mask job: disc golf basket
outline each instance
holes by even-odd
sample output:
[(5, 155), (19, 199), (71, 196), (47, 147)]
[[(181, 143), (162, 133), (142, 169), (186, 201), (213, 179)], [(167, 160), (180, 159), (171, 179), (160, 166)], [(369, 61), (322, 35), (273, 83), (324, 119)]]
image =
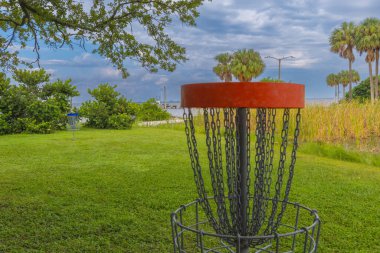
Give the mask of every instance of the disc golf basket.
[[(198, 199), (177, 209), (171, 216), (174, 253), (203, 252), (237, 252), (241, 253), (256, 252), (317, 252), (320, 224), (320, 220), (316, 211), (297, 203), (289, 202), (289, 196), (295, 167), (300, 121), (300, 109), (304, 107), (304, 85), (277, 83), (259, 83), (241, 82), (239, 83), (222, 83), (190, 84), (182, 86), (181, 104), (184, 109), (184, 118), (188, 149), (198, 195)], [(193, 115), (193, 108), (203, 108), (203, 118), (201, 125), (197, 120), (202, 117)]]
[(67, 129), (72, 132), (72, 139), (75, 140), (75, 132), (79, 130), (80, 126), (79, 121), (79, 114), (77, 113), (69, 113), (67, 114), (68, 120)]

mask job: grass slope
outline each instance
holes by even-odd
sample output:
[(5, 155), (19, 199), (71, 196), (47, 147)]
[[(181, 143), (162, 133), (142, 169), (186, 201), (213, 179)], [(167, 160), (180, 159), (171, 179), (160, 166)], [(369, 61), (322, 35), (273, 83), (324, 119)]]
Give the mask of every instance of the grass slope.
[[(170, 252), (172, 246), (169, 216), (177, 207), (196, 198), (196, 194), (183, 132), (168, 129), (146, 128), (137, 128), (129, 131), (91, 130), (81, 130), (77, 135), (77, 140), (71, 141), (71, 133), (61, 132), (50, 135), (26, 135), (0, 136), (0, 252)], [(291, 199), (318, 210), (323, 222), (320, 252), (380, 252), (380, 246), (376, 243), (380, 235), (380, 186), (380, 169), (372, 166), (346, 162), (299, 153)]]

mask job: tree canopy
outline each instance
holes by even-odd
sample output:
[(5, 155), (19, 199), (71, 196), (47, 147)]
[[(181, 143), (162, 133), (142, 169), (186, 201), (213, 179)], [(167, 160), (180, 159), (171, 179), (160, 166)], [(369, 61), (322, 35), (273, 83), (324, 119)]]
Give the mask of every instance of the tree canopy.
[(218, 75), (220, 79), (226, 82), (231, 82), (233, 77), (242, 82), (249, 82), (254, 78), (258, 76), (264, 71), (265, 65), (261, 58), (260, 54), (252, 49), (242, 49), (232, 53), (234, 54), (226, 53), (218, 54), (214, 59), (219, 63), (213, 68), (213, 72)]
[[(126, 59), (137, 61), (148, 70), (154, 72), (159, 68), (171, 71), (175, 70), (176, 64), (186, 60), (185, 49), (170, 38), (166, 30), (168, 26), (172, 24), (173, 20), (178, 20), (186, 25), (195, 26), (195, 20), (199, 15), (197, 9), (205, 0), (149, 0), (145, 1), (127, 0), (115, 0), (111, 1), (103, 0), (84, 1), (66, 0), (10, 0), (0, 2), (0, 28), (3, 32), (0, 36), (0, 68), (5, 69), (14, 69), (18, 64), (22, 63), (30, 65), (34, 63), (39, 64), (41, 42), (50, 48), (56, 49), (66, 46), (71, 48), (77, 45), (81, 48), (85, 48), (86, 43), (92, 43), (95, 48), (91, 51), (106, 58), (117, 68), (122, 72), (124, 78), (128, 76), (125, 61)], [(30, 40), (36, 56), (35, 62), (27, 62), (18, 57), (19, 50), (30, 46)]]
[(219, 78), (223, 81), (227, 82), (231, 82), (232, 80), (231, 65), (232, 55), (229, 53), (220, 53), (222, 54), (218, 54), (214, 59), (219, 63), (213, 68), (213, 72), (218, 75)]
[(233, 55), (233, 58), (231, 62), (231, 71), (234, 77), (241, 82), (249, 82), (254, 78), (258, 76), (263, 72), (265, 68), (265, 64), (262, 59), (259, 53), (251, 49), (244, 49), (236, 51)]

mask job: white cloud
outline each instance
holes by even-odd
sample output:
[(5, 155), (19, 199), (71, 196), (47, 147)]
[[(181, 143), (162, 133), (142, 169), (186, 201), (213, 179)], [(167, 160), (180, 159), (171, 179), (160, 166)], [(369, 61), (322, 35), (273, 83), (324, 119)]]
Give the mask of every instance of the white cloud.
[(99, 76), (104, 77), (102, 78), (119, 79), (121, 77), (121, 73), (118, 69), (111, 67), (102, 67), (104, 68), (99, 68)]
[(231, 6), (236, 2), (233, 0), (217, 0), (213, 1), (207, 1), (205, 2), (205, 6), (210, 8), (214, 8), (218, 6), (223, 7), (227, 7)]
[(149, 81), (153, 79), (154, 78), (152, 74), (150, 73), (144, 73), (146, 74), (142, 75), (141, 80), (144, 81)]
[(155, 83), (157, 85), (163, 85), (167, 84), (167, 83), (169, 79), (165, 76), (160, 76)]
[(253, 30), (260, 29), (265, 26), (272, 23), (271, 18), (268, 11), (263, 11), (261, 12), (257, 10), (251, 9), (242, 9), (238, 10), (232, 11), (231, 12), (227, 17), (227, 21), (231, 24), (240, 24), (247, 25), (248, 30), (252, 31)]
[(46, 66), (53, 65), (65, 65), (69, 64), (69, 61), (60, 59), (49, 59), (47, 60), (43, 60), (41, 61), (41, 65), (48, 65)]

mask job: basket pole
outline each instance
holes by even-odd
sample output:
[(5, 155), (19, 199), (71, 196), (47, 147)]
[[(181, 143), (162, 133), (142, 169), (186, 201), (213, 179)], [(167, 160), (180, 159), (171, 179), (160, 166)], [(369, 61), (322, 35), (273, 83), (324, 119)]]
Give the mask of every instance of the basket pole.
[[(247, 233), (247, 223), (248, 219), (247, 215), (248, 197), (247, 181), (248, 177), (248, 172), (247, 163), (248, 165), (247, 156), (247, 133), (248, 129), (247, 124), (247, 108), (238, 108), (237, 111), (238, 117), (237, 126), (239, 134), (238, 146), (240, 151), (239, 154), (239, 161), (240, 167), (239, 165), (240, 183), (239, 181), (240, 194), (239, 198), (240, 204), (240, 234), (246, 237)], [(245, 253), (249, 253), (249, 245), (247, 241), (243, 241), (240, 245), (240, 248), (238, 252)]]

